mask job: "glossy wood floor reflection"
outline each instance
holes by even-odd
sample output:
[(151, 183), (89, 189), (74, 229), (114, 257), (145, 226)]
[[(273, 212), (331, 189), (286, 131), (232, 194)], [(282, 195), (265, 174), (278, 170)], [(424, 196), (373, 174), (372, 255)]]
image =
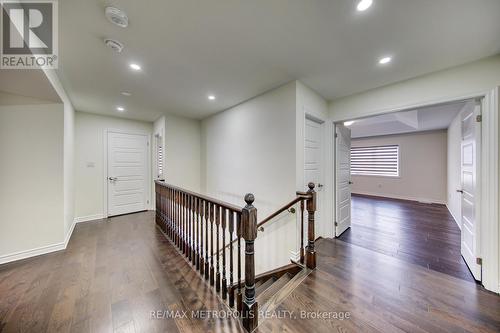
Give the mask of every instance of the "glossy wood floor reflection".
[[(315, 243), (318, 255), (318, 267), (284, 301), (277, 309), (285, 313), (291, 312), (295, 315), (279, 319), (268, 319), (258, 328), (259, 332), (431, 332), (500, 332), (500, 297), (471, 282), (425, 268), (397, 258), (338, 240), (322, 239)], [(336, 319), (335, 316), (345, 315), (349, 314), (349, 319)], [(300, 319), (302, 311), (307, 311), (302, 316), (310, 316), (306, 319)]]
[[(151, 319), (151, 311), (174, 310), (220, 310), (224, 308), (212, 291), (160, 232), (155, 225), (153, 212), (116, 217), (108, 221), (90, 222), (77, 225), (67, 250), (14, 263), (0, 266), (0, 332), (243, 332), (237, 320), (188, 318), (166, 319)], [(486, 291), (475, 283), (456, 278), (403, 260), (339, 240), (324, 239), (317, 242), (318, 266), (289, 294), (268, 319), (261, 318), (258, 332), (425, 332), (500, 332), (500, 297)], [(342, 320), (333, 317), (340, 312), (348, 312), (351, 318)], [(301, 318), (301, 311), (307, 311), (308, 318)], [(282, 316), (285, 310), (293, 316)], [(317, 318), (325, 314), (331, 318)]]
[(361, 246), (371, 250), (386, 254), (424, 267), (470, 281), (474, 280), (460, 253), (460, 230), (445, 205), (417, 203), (419, 202), (376, 197), (353, 195), (352, 200), (352, 227), (342, 234), (340, 239), (346, 242)]
[(77, 224), (67, 250), (14, 263), (0, 266), (0, 332), (204, 332), (211, 331), (232, 332), (241, 330), (236, 320), (165, 319), (151, 319), (151, 311), (176, 310), (182, 311), (223, 309), (217, 298), (155, 226), (153, 212), (148, 212), (112, 218), (108, 221), (89, 222)]

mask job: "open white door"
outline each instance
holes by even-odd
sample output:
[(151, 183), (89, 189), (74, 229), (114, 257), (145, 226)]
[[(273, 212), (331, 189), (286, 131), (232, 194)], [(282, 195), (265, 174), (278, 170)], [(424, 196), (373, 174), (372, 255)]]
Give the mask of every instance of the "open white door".
[(147, 210), (148, 188), (148, 155), (147, 151), (148, 139), (148, 135), (108, 132), (107, 137), (107, 196), (108, 216), (124, 214), (140, 211)]
[(464, 110), (461, 116), (461, 130), (462, 134), (461, 151), (461, 184), (462, 188), (457, 190), (462, 193), (461, 204), (462, 208), (461, 215), (462, 224), (461, 233), (461, 254), (467, 264), (475, 279), (481, 281), (481, 266), (477, 258), (480, 257), (479, 248), (479, 223), (480, 219), (479, 190), (479, 172), (481, 127), (481, 123), (477, 121), (481, 113), (481, 106), (479, 101), (476, 104)]
[(351, 130), (345, 126), (337, 124), (335, 132), (335, 142), (336, 146), (335, 151), (335, 161), (336, 204), (335, 235), (338, 237), (351, 226), (351, 179), (350, 168), (351, 160), (350, 156), (351, 142)]

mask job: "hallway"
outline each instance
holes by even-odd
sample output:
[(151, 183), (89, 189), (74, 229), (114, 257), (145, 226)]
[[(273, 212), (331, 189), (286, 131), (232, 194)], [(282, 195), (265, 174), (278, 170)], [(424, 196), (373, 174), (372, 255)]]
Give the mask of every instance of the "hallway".
[(151, 319), (151, 311), (165, 311), (218, 310), (222, 307), (217, 298), (164, 236), (156, 226), (154, 220), (155, 212), (148, 212), (120, 216), (109, 219), (78, 224), (66, 250), (0, 266), (0, 332), (178, 332), (182, 331), (203, 332), (210, 330), (231, 332), (239, 329), (239, 323), (233, 320), (165, 319)]
[[(0, 332), (172, 332), (193, 331), (236, 332), (241, 330), (238, 321), (231, 319), (209, 319), (195, 318), (151, 319), (151, 311), (176, 310), (182, 311), (201, 310), (209, 311), (225, 309), (217, 297), (157, 228), (154, 221), (154, 212), (146, 212), (92, 222), (78, 224), (67, 250), (0, 266)], [(400, 331), (433, 332), (496, 332), (500, 326), (500, 298), (473, 283), (415, 265), (403, 260), (338, 240), (324, 240), (317, 241), (318, 267), (284, 301), (276, 310), (291, 313), (292, 317), (262, 319), (257, 332), (270, 332), (279, 329), (289, 332), (330, 332), (334, 329), (350, 332), (393, 332)], [(297, 320), (303, 310), (314, 312), (349, 312), (351, 317), (344, 319), (313, 319)]]

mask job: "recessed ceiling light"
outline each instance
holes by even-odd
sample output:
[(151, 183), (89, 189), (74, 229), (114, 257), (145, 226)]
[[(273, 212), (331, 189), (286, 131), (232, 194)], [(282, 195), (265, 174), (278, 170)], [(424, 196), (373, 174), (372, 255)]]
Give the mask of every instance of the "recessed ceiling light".
[(119, 107), (116, 107), (116, 110), (120, 112), (124, 112), (125, 110), (125, 108), (121, 106), (117, 106)]
[(357, 10), (360, 11), (364, 11), (368, 9), (373, 4), (373, 0), (360, 0), (357, 6)]
[(346, 121), (345, 123), (344, 121), (344, 126), (350, 126), (355, 122), (353, 121)]
[(118, 53), (121, 53), (124, 47), (124, 45), (120, 42), (116, 40), (107, 38), (109, 39), (107, 39), (104, 40), (105, 45), (113, 50)]
[(123, 91), (122, 90), (121, 95), (126, 96), (131, 96), (131, 93), (127, 91)]
[(136, 71), (137, 71), (141, 70), (141, 66), (135, 63), (132, 63), (128, 66), (130, 66), (130, 68)]
[(379, 64), (383, 64), (382, 65), (390, 63), (392, 61), (392, 57), (388, 56), (386, 57), (382, 57), (384, 58), (379, 59)]
[(213, 95), (209, 95), (208, 98), (210, 100), (214, 100), (217, 98)]

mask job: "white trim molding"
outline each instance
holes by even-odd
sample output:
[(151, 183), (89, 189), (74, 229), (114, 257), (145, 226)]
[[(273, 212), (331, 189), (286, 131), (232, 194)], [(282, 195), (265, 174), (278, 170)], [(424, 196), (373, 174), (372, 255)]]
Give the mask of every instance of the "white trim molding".
[(0, 256), (0, 265), (20, 260), (38, 256), (58, 251), (65, 250), (70, 240), (75, 227), (76, 223), (72, 223), (71, 227), (66, 236), (64, 241), (59, 243), (43, 246), (28, 250), (21, 251), (6, 255)]
[(80, 217), (76, 217), (74, 220), (74, 224), (79, 223), (91, 221), (97, 220), (104, 219), (104, 214), (95, 214), (93, 215), (84, 216)]
[(500, 236), (499, 231), (500, 218), (499, 209), (500, 198), (499, 189), (500, 185), (499, 168), (500, 148), (499, 139), (500, 120), (499, 113), (499, 100), (500, 88), (496, 88), (486, 94), (483, 101), (482, 116), (482, 136), (481, 193), (481, 213), (480, 236), (480, 253), (482, 260), (482, 282), (484, 287), (489, 290), (498, 293), (500, 292), (500, 257), (499, 240)]
[(290, 250), (290, 259), (295, 262), (299, 262), (300, 260), (300, 251), (298, 251)]
[(461, 225), (458, 220), (453, 213), (447, 203), (446, 206), (448, 210), (448, 211), (453, 218), (455, 222), (459, 228), (460, 229), (461, 229)]
[(0, 257), (0, 264), (5, 264), (11, 262), (29, 258), (49, 253), (66, 249), (65, 242), (60, 243), (54, 244), (40, 247), (28, 250), (17, 252), (10, 254), (4, 255)]
[(353, 195), (362, 195), (386, 198), (393, 199), (410, 201), (414, 201), (427, 204), (435, 204), (446, 205), (446, 202), (425, 198), (406, 196), (383, 194), (367, 192), (363, 192), (357, 191), (359, 192), (352, 192)]

